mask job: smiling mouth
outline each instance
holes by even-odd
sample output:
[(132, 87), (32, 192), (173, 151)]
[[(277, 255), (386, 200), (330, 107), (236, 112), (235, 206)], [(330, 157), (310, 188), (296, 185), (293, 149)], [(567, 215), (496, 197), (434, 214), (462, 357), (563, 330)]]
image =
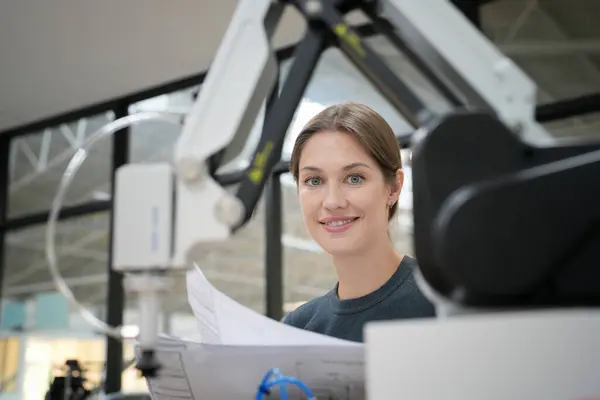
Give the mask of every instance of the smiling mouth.
[(353, 218), (349, 218), (344, 220), (340, 220), (327, 222), (321, 222), (321, 224), (331, 228), (340, 227), (344, 226), (358, 220), (358, 216)]

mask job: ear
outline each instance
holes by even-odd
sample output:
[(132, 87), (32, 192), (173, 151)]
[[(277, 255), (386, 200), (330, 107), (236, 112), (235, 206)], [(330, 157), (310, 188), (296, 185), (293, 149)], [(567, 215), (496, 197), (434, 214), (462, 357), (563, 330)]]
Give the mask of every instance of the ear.
[(390, 191), (388, 197), (388, 206), (391, 207), (395, 205), (398, 201), (403, 187), (404, 179), (404, 172), (401, 168), (396, 171), (394, 185), (390, 186)]

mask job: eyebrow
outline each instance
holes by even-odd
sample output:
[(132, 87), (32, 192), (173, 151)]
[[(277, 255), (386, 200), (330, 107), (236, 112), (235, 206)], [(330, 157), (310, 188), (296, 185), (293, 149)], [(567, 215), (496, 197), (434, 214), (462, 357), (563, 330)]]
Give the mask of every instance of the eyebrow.
[[(347, 165), (342, 168), (344, 170), (348, 170), (353, 169), (359, 167), (364, 167), (370, 169), (370, 167), (366, 164), (360, 162), (356, 162)], [(321, 171), (321, 169), (315, 166), (306, 166), (301, 168), (301, 170), (314, 171)]]

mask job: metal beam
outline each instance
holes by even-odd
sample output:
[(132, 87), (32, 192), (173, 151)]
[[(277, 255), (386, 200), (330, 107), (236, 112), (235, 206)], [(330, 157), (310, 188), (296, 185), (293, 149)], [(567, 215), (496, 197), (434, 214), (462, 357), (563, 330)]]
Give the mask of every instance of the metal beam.
[[(110, 201), (97, 200), (81, 204), (62, 208), (59, 214), (58, 219), (62, 221), (69, 219), (85, 216), (95, 213), (105, 212), (110, 210)], [(0, 222), (0, 229), (7, 231), (22, 229), (36, 225), (44, 224), (48, 221), (49, 211), (44, 211), (23, 216), (7, 219), (3, 222)]]
[[(600, 54), (600, 40), (592, 39), (554, 40), (543, 40), (518, 40), (502, 43), (494, 43), (505, 55), (512, 57), (516, 56), (520, 57), (556, 56), (567, 55), (593, 55)], [(386, 57), (398, 58), (403, 56), (390, 44), (386, 43), (381, 43), (377, 48), (377, 53)]]
[[(8, 286), (12, 286), (17, 285), (21, 282), (37, 274), (40, 270), (48, 268), (46, 258), (38, 260), (29, 265), (23, 267), (16, 273), (6, 276), (6, 282)], [(94, 242), (100, 237), (105, 235), (105, 232), (97, 231), (89, 231), (74, 242), (67, 246), (61, 247), (57, 249), (58, 263), (60, 269), (60, 260), (61, 258), (72, 254), (72, 252), (77, 252), (79, 248)]]
[[(555, 32), (557, 46), (558, 42), (567, 43), (581, 42), (582, 43), (590, 43), (586, 40), (575, 40), (568, 37), (563, 28), (540, 4), (538, 10), (545, 19), (549, 26)], [(586, 68), (586, 70), (598, 77), (600, 83), (600, 68), (587, 57), (593, 53), (581, 51), (581, 52), (570, 53), (578, 58)], [(581, 48), (580, 50), (585, 50), (586, 45)], [(600, 43), (597, 40), (596, 43)]]
[[(109, 244), (107, 269), (108, 275), (107, 314), (106, 322), (111, 326), (119, 326), (123, 324), (125, 301), (125, 293), (122, 274), (112, 269), (114, 221), (113, 204), (117, 169), (129, 162), (130, 153), (130, 143), (131, 129), (127, 127), (114, 133), (112, 139), (112, 148), (111, 205), (111, 213), (109, 232)], [(123, 344), (118, 340), (112, 337), (106, 337), (106, 370), (105, 393), (110, 394), (121, 391), (122, 383), (121, 373), (123, 356)], [(130, 103), (123, 102), (115, 107), (115, 120), (125, 117), (129, 114)]]
[(280, 320), (283, 316), (284, 290), (283, 267), (283, 244), (281, 239), (283, 228), (282, 220), (284, 212), (282, 209), (282, 192), (280, 176), (276, 174), (272, 174), (265, 188), (265, 200), (266, 202), (264, 219), (266, 224), (265, 231), (265, 271), (266, 293), (265, 299), (266, 305), (266, 315), (276, 320)]
[(539, 122), (546, 122), (560, 120), (582, 115), (595, 113), (600, 111), (600, 93), (592, 93), (594, 94), (585, 95), (574, 99), (560, 100), (552, 103), (537, 107), (536, 112), (536, 120)]
[(537, 0), (529, 0), (525, 3), (521, 12), (511, 25), (509, 30), (503, 39), (498, 42), (503, 43), (509, 43), (515, 40), (521, 30), (529, 20), (532, 15), (537, 10), (539, 5)]
[[(9, 196), (8, 195), (8, 185), (10, 177), (10, 162), (9, 158), (10, 154), (10, 138), (4, 137), (0, 137), (0, 225), (4, 224), (6, 220)], [(3, 297), (2, 289), (4, 286), (4, 272), (6, 268), (6, 256), (5, 252), (6, 248), (6, 233), (4, 230), (0, 230), (0, 302)], [(0, 319), (1, 317), (1, 309), (0, 311)]]
[[(552, 30), (553, 30), (557, 40), (566, 43), (572, 43), (574, 39), (570, 39), (565, 32), (563, 27), (558, 23), (548, 11), (543, 8), (540, 3), (538, 10), (544, 18)], [(596, 83), (600, 83), (600, 69), (589, 57), (590, 53), (584, 53), (580, 52), (578, 53), (573, 53), (573, 58), (581, 61), (581, 64), (586, 72), (590, 73), (593, 77), (593, 82), (588, 83), (593, 86)], [(587, 125), (580, 117), (574, 117), (570, 119), (574, 122), (576, 130), (583, 129), (593, 129)], [(588, 106), (594, 104), (594, 99), (588, 99)], [(546, 91), (550, 90), (553, 88), (546, 88)], [(568, 118), (564, 114), (562, 118)], [(555, 94), (548, 93), (553, 96)], [(581, 109), (578, 111), (586, 111)], [(580, 112), (579, 115), (584, 114)]]
[[(31, 284), (17, 285), (10, 285), (5, 291), (5, 297), (10, 297), (50, 291), (54, 291), (55, 287), (54, 282), (50, 281), (44, 282)], [(102, 285), (106, 283), (108, 278), (106, 274), (96, 274), (94, 275), (82, 276), (78, 277), (66, 278), (65, 283), (71, 288), (90, 285)]]
[[(282, 190), (279, 174), (272, 173), (266, 185), (264, 194), (266, 203), (264, 220), (265, 224), (265, 308), (267, 317), (279, 320), (283, 317), (284, 288), (283, 271), (283, 246), (281, 241), (281, 237), (283, 229)], [(279, 88), (280, 72), (279, 70), (276, 84), (269, 96), (266, 103), (264, 120), (262, 129), (264, 134), (268, 134), (266, 120), (270, 115), (279, 96)], [(280, 158), (283, 145), (277, 156)]]
[(600, 40), (596, 39), (574, 39), (572, 40), (533, 40), (521, 41), (519, 40), (501, 44), (499, 47), (508, 56), (530, 57), (543, 56), (560, 56), (576, 54), (593, 55), (600, 54)]
[[(30, 142), (39, 140), (36, 136), (30, 135), (13, 139), (12, 146), (16, 148), (14, 155), (15, 159), (23, 157), (29, 162), (29, 171), (16, 180), (11, 180), (10, 185), (10, 193), (12, 194), (18, 191), (49, 171), (61, 165), (74, 155), (77, 149), (83, 145), (86, 137), (89, 118), (99, 118), (102, 116), (97, 115), (83, 118), (76, 121), (76, 130), (74, 131), (66, 124), (62, 124), (58, 126), (50, 126), (44, 129), (42, 133), (36, 134), (41, 136), (41, 142), (32, 149)], [(51, 142), (57, 140), (62, 140), (67, 144), (63, 150), (57, 154), (50, 155)], [(106, 123), (111, 122), (112, 118), (111, 113), (105, 113)]]

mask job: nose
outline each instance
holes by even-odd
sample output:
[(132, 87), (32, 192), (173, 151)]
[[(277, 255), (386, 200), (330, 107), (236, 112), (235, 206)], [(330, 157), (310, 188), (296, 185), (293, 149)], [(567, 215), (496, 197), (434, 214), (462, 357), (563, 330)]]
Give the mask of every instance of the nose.
[(337, 185), (333, 185), (329, 184), (325, 192), (325, 197), (323, 203), (323, 207), (326, 209), (331, 210), (343, 208), (347, 207), (347, 200), (342, 189)]

